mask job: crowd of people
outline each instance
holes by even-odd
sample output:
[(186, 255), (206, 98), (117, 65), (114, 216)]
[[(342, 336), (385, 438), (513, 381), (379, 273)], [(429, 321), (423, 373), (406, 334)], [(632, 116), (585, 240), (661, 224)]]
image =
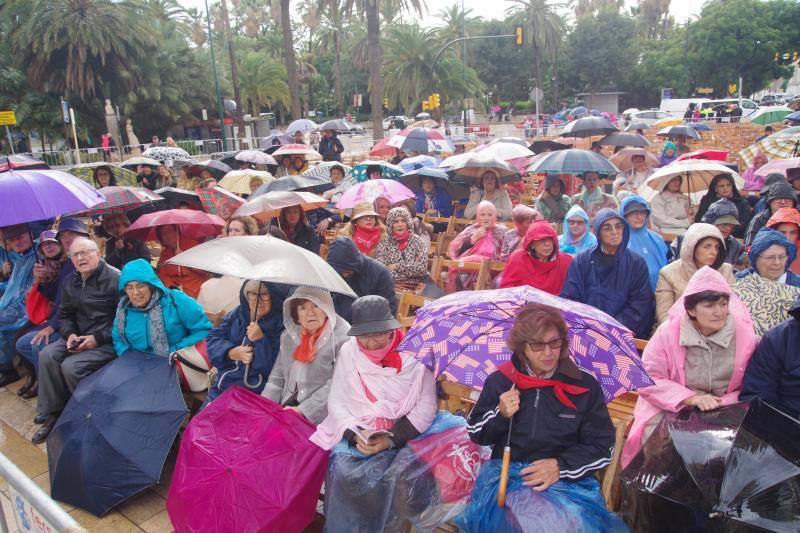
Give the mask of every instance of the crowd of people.
[[(288, 206), (268, 225), (253, 217), (231, 214), (225, 222), (224, 237), (270, 234), (321, 255), (359, 297), (257, 280), (238, 280), (166, 262), (203, 241), (186, 237), (180, 225), (158, 225), (151, 245), (125, 234), (131, 223), (125, 214), (105, 215), (100, 221), (64, 216), (55, 225), (35, 223), (4, 228), (0, 309), (0, 387), (21, 379), (13, 361), (17, 352), (29, 374), (19, 396), (38, 397), (34, 443), (44, 443), (81, 379), (132, 349), (166, 356), (204, 341), (216, 374), (204, 406), (238, 384), (298, 413), (317, 427), (311, 441), (332, 452), (325, 505), (347, 507), (331, 515), (331, 530), (345, 530), (357, 523), (380, 531), (385, 525), (369, 505), (359, 506), (348, 496), (356, 465), (387, 471), (401, 449), (431, 428), (437, 416), (436, 388), (431, 370), (397, 349), (405, 334), (396, 319), (398, 291), (456, 292), (475, 288), (477, 272), (462, 265), (500, 260), (506, 266), (490, 283), (499, 288), (527, 286), (602, 310), (648, 344), (641, 358), (655, 385), (641, 389), (622, 462), (628, 464), (665, 414), (689, 406), (704, 411), (756, 396), (797, 418), (800, 414), (800, 379), (796, 347), (800, 341), (800, 265), (797, 260), (800, 225), (798, 174), (768, 175), (757, 204), (741, 194), (731, 173), (716, 175), (696, 209), (681, 188), (681, 176), (666, 182), (648, 199), (636, 194), (652, 169), (641, 159), (606, 193), (602, 177), (593, 171), (580, 174), (581, 189), (570, 197), (560, 176), (548, 175), (536, 200), (526, 206), (502, 184), (496, 172), (486, 171), (460, 206), (431, 178), (421, 178), (415, 200), (393, 203), (383, 196), (344, 212)], [(597, 381), (577, 368), (568, 356), (567, 329), (560, 311), (533, 303), (517, 316), (507, 342), (514, 358), (489, 376), (467, 423), (471, 440), (492, 449), (492, 460), (481, 469), (469, 507), (456, 522), (466, 531), (498, 530), (515, 512), (532, 520), (522, 509), (559, 498), (576, 520), (609, 530), (625, 530), (618, 517), (606, 511), (593, 473), (610, 463), (615, 434)], [(442, 279), (432, 279), (428, 254), (432, 236), (444, 238), (441, 228), (426, 223), (425, 216), (448, 217), (454, 211), (471, 222), (448, 242), (446, 256), (456, 262)], [(509, 491), (521, 495), (508, 510), (494, 507), (509, 419), (513, 418)], [(306, 172), (309, 161), (283, 158), (277, 176)], [(138, 183), (151, 189), (163, 184), (156, 169), (144, 167)], [(319, 143), (334, 160), (342, 153), (337, 139), (327, 134)], [(97, 188), (115, 184), (110, 168), (95, 168)], [(347, 171), (334, 164), (330, 179), (338, 189)], [(668, 142), (660, 163), (677, 151)], [(334, 239), (324, 242), (328, 229), (336, 229)]]

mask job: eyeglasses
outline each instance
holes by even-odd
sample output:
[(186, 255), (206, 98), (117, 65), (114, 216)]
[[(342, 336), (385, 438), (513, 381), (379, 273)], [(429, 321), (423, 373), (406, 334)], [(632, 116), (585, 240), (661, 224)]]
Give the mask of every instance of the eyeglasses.
[(758, 260), (762, 260), (765, 262), (769, 262), (783, 264), (788, 260), (788, 255), (776, 255), (774, 256), (759, 256)]
[(366, 333), (368, 334), (358, 335), (359, 338), (363, 340), (380, 340), (386, 338), (393, 332), (389, 331), (382, 331), (384, 332)]
[(624, 231), (624, 225), (622, 224), (609, 225), (611, 224), (607, 225), (603, 225), (601, 229), (605, 231), (616, 233), (618, 232), (620, 233)]
[(92, 254), (97, 252), (97, 250), (83, 250), (79, 251), (70, 253), (70, 257), (75, 258), (89, 257)]
[(256, 301), (254, 300), (259, 299), (262, 301), (269, 301), (270, 297), (269, 293), (263, 293), (247, 292), (246, 294), (246, 298), (251, 301)]
[(568, 223), (568, 225), (573, 226), (583, 226), (587, 223), (583, 220), (569, 220)]
[(527, 343), (530, 349), (535, 352), (541, 352), (547, 347), (554, 351), (558, 350), (563, 346), (564, 339), (560, 337), (551, 340), (547, 342), (529, 342)]

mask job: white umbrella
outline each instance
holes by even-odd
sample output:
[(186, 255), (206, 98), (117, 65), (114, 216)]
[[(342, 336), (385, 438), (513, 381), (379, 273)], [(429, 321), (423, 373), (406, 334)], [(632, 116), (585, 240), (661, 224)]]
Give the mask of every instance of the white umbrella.
[(128, 159), (119, 165), (129, 170), (136, 170), (137, 165), (145, 165), (154, 167), (158, 167), (161, 163), (157, 160), (147, 157), (137, 156)]
[(719, 174), (725, 174), (732, 177), (737, 187), (741, 189), (744, 183), (740, 175), (729, 168), (719, 163), (707, 160), (693, 160), (678, 161), (656, 170), (652, 175), (647, 178), (644, 185), (655, 190), (661, 190), (663, 185), (676, 177), (682, 177), (681, 192), (691, 195), (701, 191), (707, 191), (712, 180)]
[(269, 165), (277, 165), (276, 160), (270, 155), (258, 150), (243, 150), (235, 155), (235, 160), (254, 164)]
[(270, 236), (238, 236), (218, 238), (201, 244), (181, 253), (166, 262), (171, 264), (198, 269), (213, 273), (248, 279), (321, 289), (342, 294), (356, 298), (357, 296), (336, 271), (318, 255), (283, 240)]
[(298, 131), (305, 133), (316, 130), (320, 126), (312, 121), (308, 119), (298, 119), (289, 124), (286, 130), (287, 135), (292, 135)]
[(272, 191), (248, 200), (245, 204), (238, 208), (234, 215), (240, 216), (245, 215), (255, 216), (260, 219), (265, 219), (278, 216), (283, 208), (293, 206), (300, 206), (305, 212), (314, 209), (326, 206), (328, 202), (325, 198), (309, 192), (289, 191)]
[(439, 168), (445, 169), (449, 169), (457, 165), (461, 164), (474, 154), (473, 152), (466, 152), (461, 154), (458, 154), (448, 157), (439, 163)]
[(302, 175), (315, 178), (324, 179), (330, 182), (330, 171), (332, 167), (337, 166), (344, 169), (345, 177), (352, 169), (352, 167), (336, 161), (331, 161), (327, 162), (322, 162), (311, 168), (302, 174)]
[(504, 161), (508, 161), (514, 159), (528, 157), (535, 155), (527, 146), (523, 146), (519, 144), (507, 142), (500, 142), (491, 144), (480, 150), (472, 153), (478, 153), (482, 156), (492, 157)]

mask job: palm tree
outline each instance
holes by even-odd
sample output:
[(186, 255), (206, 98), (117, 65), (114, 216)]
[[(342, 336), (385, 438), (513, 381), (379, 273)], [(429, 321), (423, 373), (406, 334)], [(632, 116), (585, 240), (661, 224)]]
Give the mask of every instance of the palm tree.
[(330, 43), (333, 47), (332, 52), (334, 59), (334, 89), (340, 114), (345, 112), (345, 98), (342, 85), (342, 73), (341, 60), (343, 41), (343, 20), (346, 15), (341, 0), (318, 0), (318, 10), (320, 14), (320, 27), (316, 37), (316, 45), (318, 49), (325, 50)]
[(0, 15), (14, 21), (11, 32), (12, 52), (24, 58), (30, 83), (37, 90), (47, 89), (51, 93), (75, 93), (83, 99), (106, 92), (105, 85), (111, 83), (128, 90), (143, 82), (143, 77), (138, 65), (154, 49), (155, 43), (140, 3), (128, 0), (11, 0), (1, 4)]
[[(291, 23), (291, 0), (280, 0), (279, 8), (279, 16), (283, 37), (284, 57), (288, 78), (288, 85), (290, 93), (291, 103), (291, 115), (293, 120), (301, 118), (300, 98), (299, 89), (300, 91), (296, 62)], [(274, 3), (272, 8), (275, 9)]]
[(290, 97), (288, 85), (285, 81), (286, 71), (283, 65), (259, 52), (248, 52), (242, 59), (239, 71), (239, 80), (242, 97), (251, 103), (254, 116), (258, 116), (261, 111), (262, 105), (266, 104), (271, 110), (274, 104), (278, 103), (285, 107), (290, 106)]
[[(462, 37), (469, 37), (479, 19), (471, 15), (472, 9), (466, 9), (462, 11), (461, 6), (457, 3), (455, 3), (448, 8), (438, 11), (437, 17), (441, 19), (442, 23), (437, 29), (440, 40), (444, 43)], [(458, 47), (457, 56), (461, 60), (462, 51), (462, 47)]]

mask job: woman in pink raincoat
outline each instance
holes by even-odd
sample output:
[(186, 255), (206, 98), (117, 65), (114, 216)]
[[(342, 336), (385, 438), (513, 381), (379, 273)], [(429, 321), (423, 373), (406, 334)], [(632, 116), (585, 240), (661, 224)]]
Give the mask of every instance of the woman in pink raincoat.
[(744, 182), (743, 190), (750, 191), (760, 191), (764, 184), (764, 180), (765, 176), (760, 176), (757, 174), (760, 168), (766, 164), (768, 160), (764, 153), (760, 150), (758, 150), (751, 165), (746, 169), (742, 175)]
[[(507, 231), (506, 226), (497, 226), (497, 210), (491, 202), (481, 201), (478, 205), (476, 215), (476, 223), (465, 228), (451, 243), (448, 248), (448, 255), (450, 259), (468, 262), (496, 261), (500, 259), (503, 240)], [(448, 274), (447, 292), (472, 289), (477, 277), (477, 272), (450, 267)]]
[(693, 275), (684, 293), (672, 306), (667, 320), (661, 324), (645, 349), (642, 358), (645, 368), (656, 385), (640, 389), (633, 422), (622, 456), (623, 468), (633, 459), (666, 412), (676, 412), (685, 407), (695, 407), (704, 411), (737, 402), (745, 370), (758, 342), (749, 312), (721, 274), (705, 265)]

